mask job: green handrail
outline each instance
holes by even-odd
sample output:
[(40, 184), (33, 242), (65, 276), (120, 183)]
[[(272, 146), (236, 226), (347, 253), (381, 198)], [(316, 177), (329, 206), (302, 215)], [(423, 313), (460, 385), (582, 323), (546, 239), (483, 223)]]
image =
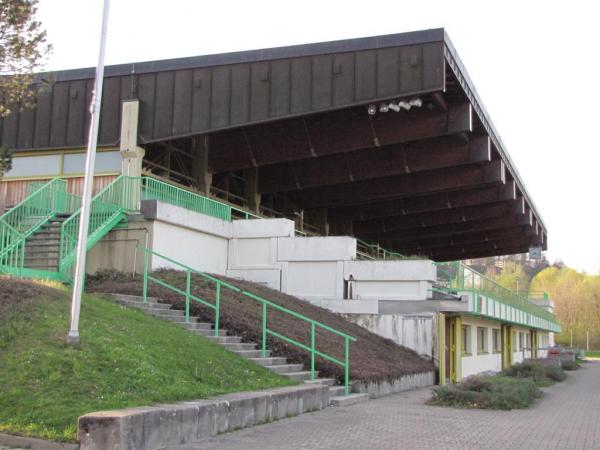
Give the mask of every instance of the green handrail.
[(435, 263), (438, 269), (438, 284), (448, 292), (467, 291), (493, 299), (522, 311), (527, 312), (535, 316), (545, 320), (559, 327), (554, 315), (548, 311), (530, 302), (527, 295), (523, 295), (515, 292), (501, 285), (490, 278), (459, 261), (454, 262), (449, 262)]
[[(349, 348), (350, 342), (356, 342), (357, 339), (333, 328), (303, 315), (272, 302), (260, 296), (244, 290), (210, 275), (192, 268), (148, 248), (144, 248), (144, 255), (143, 300), (147, 304), (148, 292), (148, 282), (151, 281), (184, 296), (186, 300), (185, 313), (185, 321), (189, 323), (190, 304), (192, 300), (202, 304), (215, 311), (214, 335), (219, 336), (220, 307), (221, 289), (225, 288), (261, 303), (262, 307), (262, 344), (261, 349), (262, 357), (266, 357), (266, 341), (268, 335), (274, 336), (311, 353), (311, 380), (315, 380), (315, 357), (319, 356), (344, 368), (344, 382), (345, 394), (349, 395), (349, 371), (350, 359)], [(274, 309), (306, 322), (310, 325), (311, 335), (311, 342), (310, 346), (297, 341), (289, 337), (276, 332), (267, 327), (268, 308)], [(186, 289), (183, 290), (149, 274), (149, 255), (155, 256), (186, 271)], [(316, 346), (315, 332), (316, 326), (343, 338), (345, 342), (344, 357), (343, 361), (318, 350)], [(215, 283), (215, 303), (213, 304), (192, 294), (191, 289), (191, 273), (193, 273)]]
[(232, 207), (209, 198), (150, 177), (140, 177), (141, 185), (141, 200), (159, 200), (193, 211), (228, 221), (232, 221)]
[(79, 207), (77, 197), (66, 192), (67, 181), (55, 178), (47, 182), (36, 184), (27, 197), (0, 217), (0, 269), (4, 272), (9, 271), (8, 267), (16, 268), (12, 273), (21, 276), (24, 264), (24, 257), (26, 241), (30, 236), (58, 214), (69, 213)]
[[(126, 212), (139, 210), (140, 182), (138, 178), (130, 177), (121, 175), (105, 187), (91, 199), (87, 249), (91, 248), (94, 244), (123, 219)], [(78, 239), (78, 233), (81, 214), (81, 209), (79, 209), (61, 224), (61, 232), (59, 266), (59, 271), (66, 276), (70, 267), (74, 262)]]

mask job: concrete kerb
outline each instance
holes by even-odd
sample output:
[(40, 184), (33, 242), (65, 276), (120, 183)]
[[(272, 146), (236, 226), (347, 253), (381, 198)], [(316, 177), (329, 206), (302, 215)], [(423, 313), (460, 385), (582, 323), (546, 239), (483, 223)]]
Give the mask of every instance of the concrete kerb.
[(17, 448), (24, 448), (32, 450), (76, 450), (80, 449), (79, 444), (53, 442), (35, 438), (25, 437), (0, 433), (0, 447)]
[(379, 398), (401, 392), (431, 386), (435, 384), (435, 372), (430, 372), (420, 373), (404, 376), (397, 379), (388, 381), (366, 382), (357, 381), (352, 384), (352, 392), (359, 393), (368, 393), (371, 399)]
[(78, 435), (81, 445), (81, 450), (134, 450), (138, 449), (157, 450), (167, 446), (191, 442), (222, 433), (326, 408), (329, 404), (329, 387), (322, 385), (301, 385), (263, 391), (228, 394), (217, 398), (148, 407), (90, 413), (79, 418)]

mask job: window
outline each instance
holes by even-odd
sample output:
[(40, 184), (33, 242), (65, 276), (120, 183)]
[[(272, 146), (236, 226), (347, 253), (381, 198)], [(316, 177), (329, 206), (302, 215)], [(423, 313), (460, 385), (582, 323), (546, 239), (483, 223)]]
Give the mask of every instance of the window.
[(525, 336), (523, 332), (519, 332), (519, 351), (520, 351), (524, 350), (525, 346)]
[(493, 351), (494, 353), (498, 353), (502, 351), (501, 333), (501, 329), (494, 329), (492, 330), (493, 342)]
[(477, 353), (480, 354), (488, 353), (488, 349), (487, 328), (483, 327), (477, 327)]
[(462, 354), (465, 355), (470, 355), (471, 353), (470, 344), (471, 338), (470, 333), (470, 329), (471, 327), (467, 325), (463, 325), (462, 328)]
[(517, 351), (517, 334), (514, 330), (511, 335), (511, 351), (513, 352)]
[(527, 349), (531, 349), (532, 348), (531, 341), (531, 333), (526, 333), (526, 341), (525, 345)]

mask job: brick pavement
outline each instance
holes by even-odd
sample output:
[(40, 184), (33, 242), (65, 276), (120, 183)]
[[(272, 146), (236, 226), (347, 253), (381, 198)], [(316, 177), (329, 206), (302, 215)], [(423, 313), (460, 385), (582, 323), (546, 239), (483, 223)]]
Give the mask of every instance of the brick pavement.
[(295, 449), (299, 450), (326, 449), (362, 450), (371, 449), (504, 449), (535, 450), (600, 449), (600, 362), (589, 362), (576, 372), (570, 372), (568, 380), (545, 389), (545, 396), (528, 410), (503, 411), (465, 410), (428, 406), (424, 404), (430, 393), (429, 389), (408, 392), (348, 407), (334, 408), (235, 432), (225, 434), (190, 445), (175, 446), (168, 450), (246, 450)]

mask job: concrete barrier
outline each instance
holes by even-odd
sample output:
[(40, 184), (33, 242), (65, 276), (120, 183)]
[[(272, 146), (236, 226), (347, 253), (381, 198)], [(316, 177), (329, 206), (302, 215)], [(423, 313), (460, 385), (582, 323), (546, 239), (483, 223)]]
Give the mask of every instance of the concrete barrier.
[(254, 392), (232, 393), (218, 398), (122, 410), (90, 413), (80, 417), (78, 425), (78, 435), (81, 450), (157, 450), (170, 445), (183, 444), (218, 434), (326, 408), (329, 403), (329, 386), (319, 385), (301, 385)]
[(352, 385), (352, 391), (359, 393), (369, 393), (369, 398), (374, 399), (401, 392), (425, 387), (434, 385), (435, 381), (435, 372), (431, 372), (428, 372), (409, 375), (393, 380), (388, 381), (368, 382), (354, 382)]

